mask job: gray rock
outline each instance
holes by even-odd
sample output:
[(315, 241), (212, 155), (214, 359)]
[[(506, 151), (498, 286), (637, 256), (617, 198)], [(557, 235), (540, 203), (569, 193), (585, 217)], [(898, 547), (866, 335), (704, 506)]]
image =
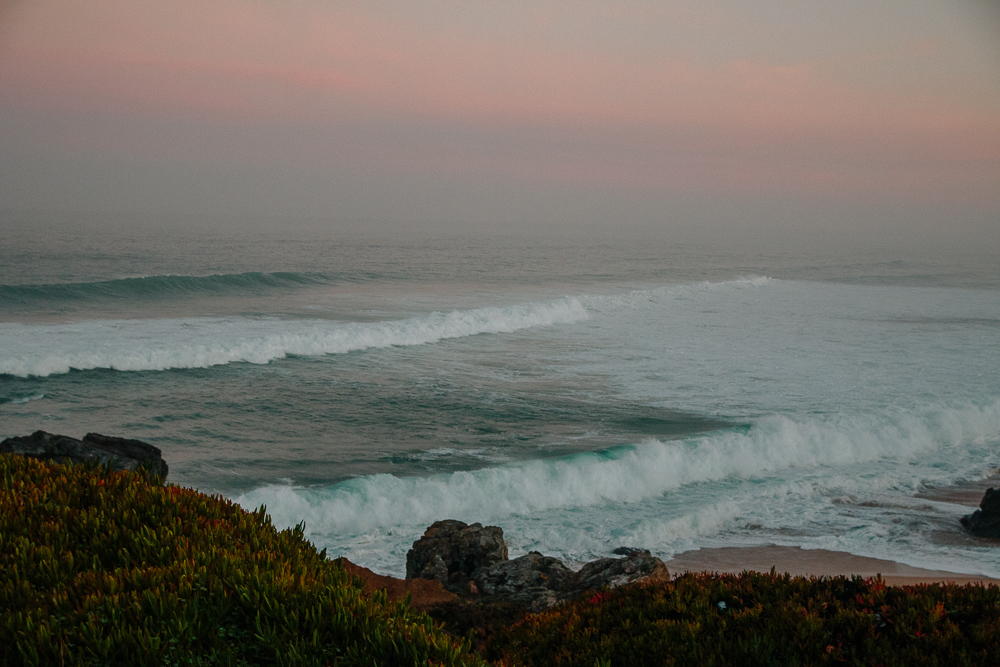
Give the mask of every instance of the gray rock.
[(140, 441), (88, 433), (81, 441), (68, 436), (53, 434), (39, 430), (29, 436), (12, 437), (0, 442), (0, 453), (14, 453), (41, 460), (60, 462), (82, 463), (88, 461), (98, 462), (119, 471), (134, 471), (141, 468), (165, 480), (168, 473), (168, 465), (163, 459), (159, 448)]
[(1000, 491), (990, 488), (985, 493), (980, 503), (980, 509), (960, 519), (961, 524), (975, 536), (1000, 539)]
[(625, 552), (625, 558), (605, 558), (587, 563), (576, 575), (573, 589), (574, 597), (588, 591), (607, 587), (611, 588), (640, 581), (651, 582), (661, 582), (669, 580), (669, 572), (662, 560), (652, 556), (648, 550), (632, 549), (621, 549), (614, 552), (618, 553)]
[(474, 571), (508, 559), (508, 553), (501, 528), (493, 526), (485, 527), (478, 523), (470, 525), (454, 520), (437, 521), (429, 527), (421, 538), (415, 542), (407, 554), (406, 579), (431, 579), (440, 581), (447, 590), (461, 594), (465, 592)]
[(478, 569), (473, 574), (473, 580), (480, 594), (496, 599), (515, 602), (534, 612), (540, 611), (552, 606), (564, 598), (564, 593), (572, 587), (576, 574), (556, 558), (543, 556), (540, 552), (531, 552), (515, 559), (499, 562), (491, 566)]
[(576, 598), (588, 591), (643, 581), (665, 581), (670, 578), (665, 564), (646, 550), (629, 548), (616, 549), (615, 553), (626, 557), (600, 559), (587, 564), (578, 572), (574, 572), (557, 559), (533, 552), (509, 561), (501, 529), (450, 520), (435, 522), (414, 545), (407, 555), (407, 579), (420, 578), (435, 579), (442, 582), (446, 589), (466, 597), (477, 597), (485, 603), (513, 602), (533, 612), (542, 611), (560, 602)]

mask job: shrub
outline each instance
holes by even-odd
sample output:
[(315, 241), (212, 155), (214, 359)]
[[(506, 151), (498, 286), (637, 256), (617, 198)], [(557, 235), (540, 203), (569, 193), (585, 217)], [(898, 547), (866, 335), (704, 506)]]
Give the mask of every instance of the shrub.
[(302, 526), (278, 532), (262, 507), (251, 513), (222, 498), (150, 480), (144, 474), (114, 472), (98, 467), (40, 462), (14, 455), (0, 455), (0, 665), (438, 665), (481, 664), (465, 645), (443, 633), (432, 620), (403, 603), (389, 603), (383, 593), (365, 597), (358, 581), (304, 539)]
[(937, 585), (887, 588), (880, 578), (807, 578), (748, 572), (738, 575), (687, 574), (665, 584), (626, 587), (595, 593), (496, 633), (486, 657), (514, 659), (521, 665), (594, 667), (600, 665), (636, 667), (646, 665), (1000, 665), (1000, 587)]

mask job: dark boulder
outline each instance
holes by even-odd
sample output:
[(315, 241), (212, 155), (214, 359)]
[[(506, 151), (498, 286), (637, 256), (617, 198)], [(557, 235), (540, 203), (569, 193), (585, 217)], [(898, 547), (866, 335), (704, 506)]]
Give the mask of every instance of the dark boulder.
[(980, 509), (969, 515), (965, 516), (960, 519), (962, 525), (974, 535), (981, 537), (1000, 539), (1000, 491), (989, 487), (980, 503)]
[(68, 436), (53, 434), (39, 430), (29, 436), (11, 437), (0, 442), (0, 453), (13, 453), (36, 459), (70, 463), (96, 462), (121, 471), (134, 471), (143, 468), (148, 474), (156, 475), (165, 480), (168, 473), (168, 465), (163, 459), (159, 448), (140, 441), (88, 433), (81, 441)]
[(576, 598), (588, 591), (642, 581), (666, 581), (669, 577), (665, 563), (645, 550), (626, 548), (617, 549), (615, 553), (625, 558), (604, 558), (588, 563), (578, 572), (574, 572), (557, 559), (533, 552), (509, 561), (501, 529), (449, 520), (436, 522), (414, 544), (407, 557), (407, 579), (420, 578), (439, 580), (446, 589), (466, 597), (475, 597), (486, 604), (513, 603), (533, 612), (539, 612), (560, 602)]
[(447, 590), (457, 593), (466, 592), (474, 571), (508, 559), (508, 553), (501, 528), (493, 526), (483, 526), (478, 523), (469, 525), (457, 520), (437, 521), (429, 527), (421, 538), (415, 542), (407, 554), (406, 579), (431, 579), (440, 581)]

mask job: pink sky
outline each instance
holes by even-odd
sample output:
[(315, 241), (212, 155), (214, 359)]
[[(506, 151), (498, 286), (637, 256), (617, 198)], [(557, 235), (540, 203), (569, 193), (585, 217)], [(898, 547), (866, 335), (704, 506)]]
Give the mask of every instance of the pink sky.
[[(829, 212), (842, 205), (957, 211), (973, 226), (1000, 226), (1000, 13), (984, 2), (768, 2), (764, 3), (710, 2), (357, 2), (246, 0), (33, 1), (5, 5), (0, 14), (0, 142), (0, 193), (8, 208), (206, 212), (375, 217), (467, 218), (478, 224), (549, 216), (572, 192), (603, 193), (611, 210), (628, 210), (645, 222), (674, 219), (670, 201), (752, 201), (756, 215), (768, 215), (763, 202), (789, 200)], [(476, 213), (476, 191), (490, 201)], [(398, 202), (387, 208), (370, 202), (384, 199)]]

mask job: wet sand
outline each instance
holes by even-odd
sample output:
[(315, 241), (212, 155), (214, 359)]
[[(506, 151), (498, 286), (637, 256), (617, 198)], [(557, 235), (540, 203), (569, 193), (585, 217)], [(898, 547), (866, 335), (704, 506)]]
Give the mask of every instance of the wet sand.
[(945, 487), (928, 487), (917, 493), (915, 497), (934, 501), (951, 503), (959, 505), (964, 505), (970, 507), (970, 512), (978, 508), (980, 503), (987, 488), (1000, 488), (1000, 471), (997, 471), (985, 479), (961, 483)]

